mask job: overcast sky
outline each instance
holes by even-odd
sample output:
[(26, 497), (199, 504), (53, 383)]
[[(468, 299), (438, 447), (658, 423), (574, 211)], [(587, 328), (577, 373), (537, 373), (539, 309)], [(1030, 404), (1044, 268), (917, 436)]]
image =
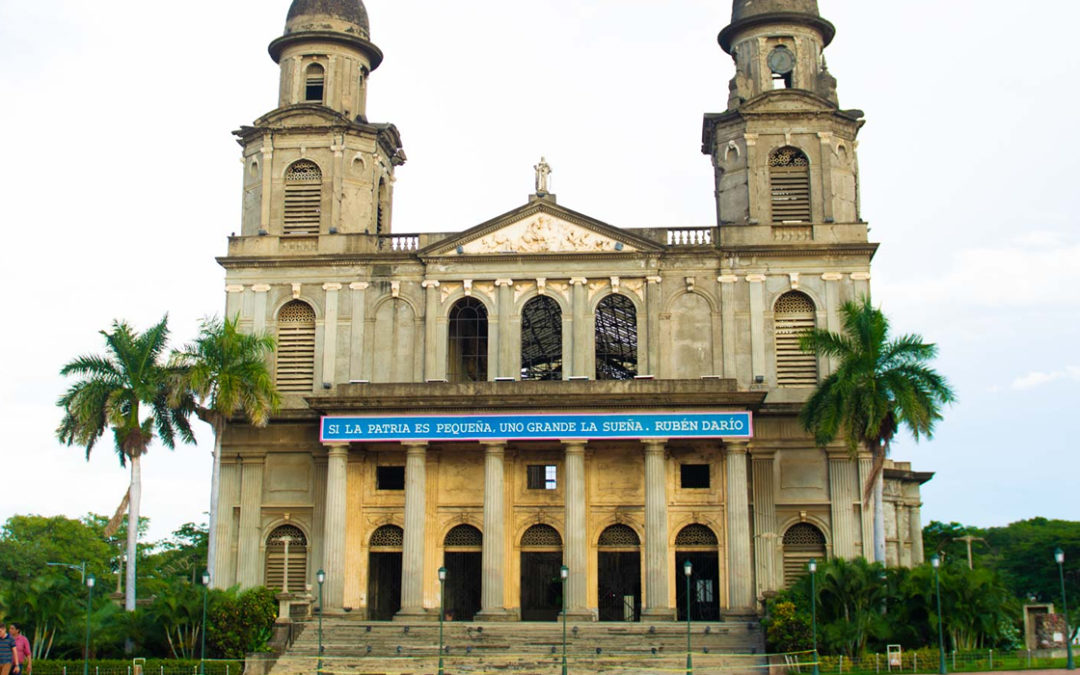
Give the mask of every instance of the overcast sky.
[[(1070, 434), (1080, 400), (1080, 296), (1072, 274), (1080, 262), (1075, 149), (1080, 51), (1050, 27), (1080, 25), (1080, 2), (1044, 0), (1023, 6), (999, 0), (820, 0), (822, 14), (837, 26), (837, 37), (826, 53), (844, 107), (867, 111), (859, 145), (863, 214), (881, 248), (874, 262), (874, 295), (900, 332), (916, 332), (940, 346), (939, 367), (960, 395), (932, 442), (898, 441), (893, 457), (938, 475), (923, 487), (923, 517), (990, 527), (1037, 515), (1080, 520), (1076, 493), (1080, 456)], [(106, 438), (90, 459), (55, 442), (56, 400), (68, 384), (56, 372), (72, 356), (103, 350), (99, 331), (120, 317), (145, 328), (167, 311), (177, 344), (193, 337), (199, 317), (223, 310), (223, 273), (213, 258), (225, 252), (227, 235), (240, 229), (241, 152), (229, 133), (276, 106), (278, 71), (265, 46), (282, 31), (289, 0), (191, 0), (178, 4), (130, 0), (0, 0), (0, 128), (5, 132), (0, 165), (0, 261), (9, 310), (2, 334), (0, 520), (16, 513), (112, 514), (129, 481)], [(715, 40), (731, 15), (725, 0), (367, 0), (373, 39), (387, 57), (370, 81), (368, 119), (399, 126), (409, 160), (397, 173), (394, 227), (397, 232), (462, 230), (522, 204), (533, 187), (533, 166), (543, 153), (553, 168), (552, 187), (562, 204), (622, 228), (715, 225), (710, 159), (700, 153), (701, 114), (724, 110), (733, 67)], [(151, 518), (151, 538), (162, 538), (183, 522), (206, 520), (212, 438), (201, 428), (199, 447), (153, 448), (144, 464), (143, 513)]]

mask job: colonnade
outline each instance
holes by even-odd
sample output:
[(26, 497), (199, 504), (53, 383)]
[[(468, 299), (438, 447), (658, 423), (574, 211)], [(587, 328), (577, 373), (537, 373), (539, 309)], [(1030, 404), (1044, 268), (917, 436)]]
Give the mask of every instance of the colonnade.
[[(646, 568), (643, 616), (655, 620), (674, 619), (676, 613), (670, 602), (668, 502), (666, 467), (666, 439), (642, 439), (645, 469), (645, 526), (644, 557)], [(504, 603), (506, 512), (504, 500), (506, 442), (486, 442), (485, 446), (484, 475), (481, 609), (477, 620), (510, 618)], [(587, 603), (588, 538), (586, 506), (585, 440), (564, 440), (565, 492), (564, 564), (571, 570), (566, 584), (566, 603), (568, 618), (583, 620), (595, 620), (596, 610)], [(723, 444), (726, 455), (726, 493), (729, 608), (733, 611), (752, 611), (755, 600), (750, 548), (751, 544), (747, 474), (747, 441), (730, 441)], [(426, 459), (427, 443), (406, 443), (405, 523), (402, 553), (401, 609), (398, 615), (404, 618), (426, 615), (423, 603), (425, 543)], [(323, 539), (326, 580), (324, 599), (328, 611), (340, 610), (343, 606), (345, 569), (346, 479), (348, 444), (327, 444), (329, 457), (327, 466), (325, 527)]]

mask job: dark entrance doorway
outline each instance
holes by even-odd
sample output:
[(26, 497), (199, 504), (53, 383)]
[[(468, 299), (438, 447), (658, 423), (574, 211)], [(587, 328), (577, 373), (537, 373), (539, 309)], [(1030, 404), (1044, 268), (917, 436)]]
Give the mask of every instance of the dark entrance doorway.
[(714, 532), (705, 525), (693, 524), (682, 529), (677, 536), (675, 558), (677, 615), (680, 620), (686, 620), (687, 604), (687, 585), (684, 573), (684, 565), (687, 560), (693, 565), (690, 580), (690, 615), (692, 620), (709, 621), (718, 621), (720, 617), (719, 605), (720, 599), (718, 541)]
[(560, 569), (562, 565), (562, 540), (559, 532), (549, 525), (538, 524), (528, 529), (522, 536), (521, 543), (520, 587), (521, 591), (521, 621), (554, 621), (558, 619), (562, 608), (562, 582), (560, 576)]
[(640, 537), (630, 526), (617, 524), (604, 529), (598, 541), (598, 608), (600, 621), (640, 621), (641, 596)]
[(445, 585), (444, 611), (448, 620), (463, 621), (471, 621), (481, 607), (482, 573), (482, 534), (476, 527), (462, 524), (452, 528), (444, 539), (444, 565), (447, 570)]
[(389, 621), (400, 610), (401, 592), (403, 529), (393, 525), (384, 525), (371, 534), (368, 573), (368, 592), (367, 619), (377, 621)]

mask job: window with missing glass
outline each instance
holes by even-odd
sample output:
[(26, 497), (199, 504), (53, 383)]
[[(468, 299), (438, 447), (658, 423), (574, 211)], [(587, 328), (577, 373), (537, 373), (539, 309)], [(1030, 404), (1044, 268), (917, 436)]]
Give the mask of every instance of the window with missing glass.
[(527, 468), (527, 488), (531, 490), (557, 490), (557, 467), (554, 465), (529, 465)]
[(379, 490), (405, 490), (405, 466), (380, 466), (376, 468), (376, 488)]
[(710, 487), (710, 466), (707, 464), (681, 464), (680, 469), (681, 487), (685, 489), (706, 489)]

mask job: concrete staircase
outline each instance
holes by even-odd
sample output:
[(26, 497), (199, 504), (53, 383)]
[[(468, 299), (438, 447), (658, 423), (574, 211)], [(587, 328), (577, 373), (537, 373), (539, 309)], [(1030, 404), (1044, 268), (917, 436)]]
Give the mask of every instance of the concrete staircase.
[[(439, 652), (438, 623), (367, 622), (348, 618), (328, 617), (323, 620), (323, 644), (322, 673), (337, 675), (416, 675), (437, 673)], [(444, 674), (559, 675), (562, 661), (562, 623), (477, 623), (449, 622), (444, 624)], [(636, 675), (686, 672), (686, 623), (570, 623), (567, 632), (568, 673), (609, 673), (613, 675)], [(756, 622), (694, 623), (690, 626), (694, 674), (723, 673), (727, 675), (768, 675), (761, 626)], [(293, 644), (272, 666), (271, 675), (314, 675), (319, 666), (317, 621), (307, 622)]]

